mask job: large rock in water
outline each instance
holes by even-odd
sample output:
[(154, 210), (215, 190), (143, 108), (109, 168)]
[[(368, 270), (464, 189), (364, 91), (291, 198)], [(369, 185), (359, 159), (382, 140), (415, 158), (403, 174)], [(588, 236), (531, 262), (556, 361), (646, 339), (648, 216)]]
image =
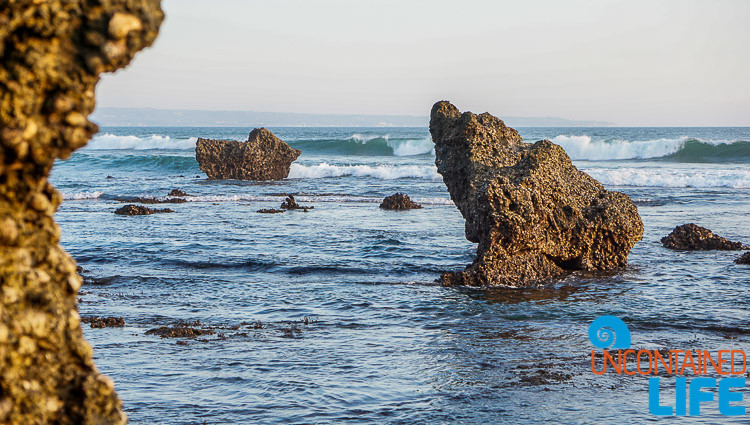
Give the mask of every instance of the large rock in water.
[(503, 121), (487, 113), (480, 115), (462, 113), (450, 103), (443, 101), (435, 104), (431, 113), (430, 130), (435, 146), (437, 168), (457, 206), (465, 219), (465, 233), (468, 240), (478, 244), (476, 260), (462, 272), (444, 274), (441, 279), (444, 285), (492, 286), (501, 285), (521, 287), (558, 277), (575, 270), (603, 270), (626, 266), (629, 251), (642, 236), (643, 226), (636, 207), (627, 195), (606, 190), (599, 182), (577, 169), (561, 147), (545, 140), (530, 144), (524, 143), (518, 132), (504, 125)]
[(98, 372), (93, 362), (91, 347), (83, 338), (77, 306), (77, 293), (82, 282), (73, 260), (59, 245), (60, 230), (52, 216), (63, 199), (46, 178), (56, 158), (68, 158), (74, 150), (85, 145), (98, 128), (86, 118), (96, 106), (94, 89), (101, 73), (114, 71), (127, 65), (136, 53), (153, 42), (163, 17), (158, 0), (45, 0), (45, 1), (0, 1), (0, 160), (0, 424), (123, 424), (126, 420), (112, 381)]
[(252, 130), (246, 142), (219, 140), (214, 140), (199, 138), (196, 145), (196, 158), (202, 171), (206, 173), (210, 179), (268, 180), (280, 180), (288, 177), (291, 163), (299, 157), (301, 151), (293, 148), (264, 128)]

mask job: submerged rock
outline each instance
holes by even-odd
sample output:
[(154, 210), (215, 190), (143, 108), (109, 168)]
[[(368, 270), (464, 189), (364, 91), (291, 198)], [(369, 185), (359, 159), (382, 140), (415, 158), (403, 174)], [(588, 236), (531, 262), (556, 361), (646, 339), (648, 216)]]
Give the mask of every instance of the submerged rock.
[(664, 247), (675, 250), (742, 250), (744, 245), (740, 242), (732, 242), (727, 239), (714, 234), (711, 230), (691, 223), (678, 226), (668, 235), (660, 240)]
[(98, 371), (94, 364), (91, 346), (84, 340), (76, 300), (82, 282), (72, 258), (59, 245), (60, 229), (52, 218), (63, 198), (47, 179), (55, 160), (68, 158), (73, 151), (85, 145), (99, 128), (87, 118), (95, 108), (95, 88), (101, 73), (114, 71), (127, 65), (137, 52), (154, 41), (163, 17), (158, 0), (47, 0), (43, 1), (3, 1), (0, 10), (0, 186), (0, 344), (0, 424), (125, 424), (126, 418), (112, 381)]
[(120, 215), (136, 216), (137, 215), (149, 215), (159, 213), (173, 213), (174, 211), (168, 208), (162, 209), (152, 209), (144, 206), (128, 204), (116, 210), (115, 209), (115, 214)]
[(746, 252), (741, 256), (735, 260), (735, 263), (740, 264), (750, 265), (750, 251)]
[(476, 260), (462, 272), (444, 274), (441, 278), (443, 284), (481, 286), (503, 285), (521, 287), (564, 275), (573, 270), (603, 270), (626, 266), (629, 251), (642, 236), (643, 226), (636, 207), (627, 195), (607, 190), (598, 182), (572, 165), (571, 160), (561, 147), (543, 139), (533, 144), (524, 143), (519, 133), (488, 113), (477, 115), (467, 112), (463, 114), (449, 102), (437, 102), (431, 111), (430, 130), (435, 146), (437, 167), (455, 203), (465, 219), (465, 233), (468, 240), (478, 244)]
[(416, 209), (420, 209), (423, 207), (421, 205), (414, 202), (410, 199), (408, 195), (401, 193), (396, 193), (385, 198), (380, 205), (380, 209), (393, 210), (401, 210)]
[(172, 189), (167, 196), (170, 197), (182, 198), (186, 197), (191, 196), (193, 196), (179, 189)]
[(271, 180), (281, 180), (288, 176), (291, 164), (302, 154), (300, 150), (294, 149), (264, 128), (256, 129), (250, 133), (247, 141), (243, 142), (223, 140), (214, 140), (199, 138), (196, 145), (196, 158), (202, 171), (206, 173), (209, 179)]
[(261, 209), (257, 210), (257, 213), (272, 214), (280, 213), (284, 213), (286, 211), (285, 210), (270, 208), (272, 209)]
[(295, 200), (293, 195), (288, 195), (282, 203), (280, 207), (283, 210), (302, 210), (306, 212), (310, 209), (314, 209), (314, 206), (303, 206), (298, 204)]
[(89, 316), (87, 317), (82, 317), (81, 322), (85, 324), (90, 324), (90, 328), (124, 327), (125, 322), (123, 317), (107, 317)]

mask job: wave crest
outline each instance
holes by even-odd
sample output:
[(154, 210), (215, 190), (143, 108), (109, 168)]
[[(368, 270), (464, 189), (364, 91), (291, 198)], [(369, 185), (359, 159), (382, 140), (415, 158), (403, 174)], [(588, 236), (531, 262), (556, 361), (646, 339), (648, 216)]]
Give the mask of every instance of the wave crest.
[(573, 160), (588, 160), (592, 161), (613, 160), (630, 160), (664, 158), (682, 162), (750, 162), (750, 142), (739, 140), (702, 140), (684, 136), (671, 139), (664, 138), (642, 141), (626, 141), (622, 140), (604, 141), (592, 141), (591, 137), (587, 135), (577, 136), (559, 135), (550, 140), (562, 147)]
[(197, 141), (197, 137), (191, 137), (187, 139), (173, 139), (169, 136), (163, 136), (155, 134), (148, 137), (140, 137), (133, 135), (120, 136), (109, 133), (95, 135), (84, 149), (93, 150), (149, 150), (153, 149), (176, 150), (185, 150), (194, 149)]

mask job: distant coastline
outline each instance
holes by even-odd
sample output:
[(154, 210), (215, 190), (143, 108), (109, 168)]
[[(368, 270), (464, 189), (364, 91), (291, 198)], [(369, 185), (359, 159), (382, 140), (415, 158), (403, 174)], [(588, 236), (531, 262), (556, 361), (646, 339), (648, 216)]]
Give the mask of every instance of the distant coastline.
[[(237, 127), (257, 126), (278, 127), (427, 127), (430, 119), (426, 116), (391, 115), (306, 114), (296, 113), (238, 111), (183, 110), (167, 109), (100, 107), (93, 112), (92, 120), (102, 126), (113, 127)], [(615, 127), (615, 123), (599, 121), (576, 120), (554, 117), (502, 117), (507, 125), (518, 127)]]

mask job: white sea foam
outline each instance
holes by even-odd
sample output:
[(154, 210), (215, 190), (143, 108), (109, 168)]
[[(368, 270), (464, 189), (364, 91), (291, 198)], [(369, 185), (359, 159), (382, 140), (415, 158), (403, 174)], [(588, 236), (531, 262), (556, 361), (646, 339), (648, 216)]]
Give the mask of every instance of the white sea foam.
[(683, 187), (708, 188), (730, 188), (741, 189), (750, 188), (750, 170), (732, 169), (734, 170), (697, 169), (630, 168), (606, 169), (592, 168), (582, 170), (590, 175), (605, 185), (612, 186), (668, 187), (678, 188)]
[(709, 140), (689, 138), (685, 136), (671, 139), (665, 138), (640, 141), (626, 141), (622, 140), (604, 141), (592, 141), (591, 137), (587, 135), (576, 136), (558, 135), (550, 141), (563, 147), (568, 155), (574, 160), (621, 160), (658, 158), (668, 156), (678, 152), (683, 149), (689, 140), (694, 140), (704, 144), (717, 146), (735, 143), (738, 140)]
[(433, 166), (404, 165), (402, 166), (380, 165), (375, 166), (365, 165), (333, 165), (323, 162), (322, 164), (307, 166), (294, 163), (291, 165), (289, 178), (299, 178), (304, 179), (323, 178), (347, 176), (362, 177), (371, 177), (386, 180), (404, 178), (414, 178), (430, 180), (439, 180), (442, 178), (437, 172), (437, 168)]
[(388, 134), (382, 135), (370, 135), (352, 134), (347, 140), (358, 142), (364, 144), (371, 140), (382, 139), (388, 141), (390, 137)]
[(393, 150), (394, 156), (407, 156), (420, 155), (428, 153), (434, 153), (434, 145), (430, 137), (422, 139), (401, 141), (390, 143), (389, 141), (389, 145)]
[(104, 193), (100, 191), (82, 191), (84, 192), (70, 193), (62, 193), (63, 200), (74, 200), (93, 199), (97, 199)]
[(171, 137), (154, 134), (148, 137), (140, 137), (132, 135), (121, 136), (108, 133), (95, 136), (85, 148), (91, 150), (120, 150), (127, 149), (136, 150), (165, 149), (186, 150), (195, 148), (197, 138), (193, 137), (186, 139), (172, 139)]

